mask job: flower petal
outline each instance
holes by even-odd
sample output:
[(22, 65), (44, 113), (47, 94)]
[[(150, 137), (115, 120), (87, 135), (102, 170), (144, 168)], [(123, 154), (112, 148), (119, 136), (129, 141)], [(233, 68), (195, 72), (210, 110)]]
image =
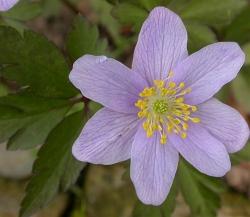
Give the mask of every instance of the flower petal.
[(82, 94), (88, 98), (98, 102), (111, 109), (120, 112), (129, 113), (133, 113), (137, 112), (137, 108), (133, 105), (138, 99), (138, 94), (146, 87), (146, 82), (138, 74), (133, 72), (128, 68), (119, 62), (111, 58), (108, 58), (104, 56), (99, 56), (85, 55), (77, 60), (74, 64), (72, 70), (70, 74), (70, 80), (77, 88), (81, 90)]
[(0, 11), (6, 11), (13, 7), (19, 0), (0, 0)]
[(103, 108), (94, 115), (87, 123), (83, 129), (79, 137), (75, 142), (72, 149), (73, 154), (78, 160), (95, 164), (103, 164), (107, 165), (112, 164), (129, 159), (131, 154), (131, 147), (139, 122), (136, 115), (119, 113), (113, 111), (106, 108)]
[(249, 129), (248, 125), (244, 119), (239, 112), (232, 108), (228, 106), (213, 98), (204, 103), (200, 104), (198, 110), (195, 114), (201, 119), (201, 125), (205, 127), (213, 136), (222, 142), (225, 146), (228, 152), (231, 153), (236, 152), (243, 148), (249, 138)]
[(224, 145), (219, 141), (212, 136), (207, 130), (203, 128), (198, 124), (191, 124), (191, 122), (189, 127), (186, 139), (182, 139), (179, 135), (173, 134), (170, 135), (169, 138), (170, 141), (185, 159), (195, 167), (201, 172), (211, 176), (219, 177), (225, 175), (225, 173), (229, 171), (231, 166), (230, 159), (226, 149)]
[(173, 80), (178, 83), (185, 82), (187, 86), (192, 88), (192, 92), (185, 97), (186, 101), (191, 104), (198, 104), (203, 102), (207, 100), (212, 97), (215, 93), (219, 91), (221, 87), (236, 77), (236, 76), (243, 64), (245, 59), (245, 56), (238, 44), (231, 42), (220, 42), (208, 46), (189, 56), (185, 60), (178, 64), (176, 68), (173, 69), (174, 73), (174, 77)]
[(170, 144), (164, 145), (160, 144), (159, 135), (155, 134), (152, 138), (147, 138), (145, 132), (142, 127), (140, 127), (136, 134), (132, 147), (131, 156), (131, 178), (133, 182), (138, 196), (141, 201), (146, 204), (159, 205), (163, 203), (166, 198), (168, 194), (175, 176), (179, 158), (178, 153)]
[(152, 10), (148, 18), (144, 23), (142, 27), (134, 53), (132, 69), (138, 72), (147, 80), (149, 84), (153, 85), (153, 80), (159, 79), (166, 78), (170, 70), (175, 66), (177, 62), (187, 57), (187, 33), (184, 25), (179, 16), (166, 8), (162, 7), (157, 7)]

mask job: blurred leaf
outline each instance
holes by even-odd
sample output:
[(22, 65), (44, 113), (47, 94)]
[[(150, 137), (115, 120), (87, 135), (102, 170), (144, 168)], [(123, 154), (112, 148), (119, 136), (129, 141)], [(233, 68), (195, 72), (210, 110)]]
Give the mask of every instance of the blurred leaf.
[(200, 173), (195, 169), (183, 160), (179, 162), (178, 178), (182, 194), (185, 200), (189, 206), (193, 215), (191, 216), (204, 217), (212, 217), (216, 216), (217, 211), (220, 206), (220, 198), (219, 194), (225, 190), (222, 185), (218, 179), (206, 176)]
[(250, 66), (245, 66), (247, 67), (243, 67), (243, 68), (236, 78), (236, 79), (233, 80), (232, 85), (232, 89), (235, 97), (238, 102), (242, 107), (244, 109), (248, 112), (250, 112), (250, 99), (249, 95), (250, 91)]
[(1, 70), (1, 74), (7, 79), (15, 81), (24, 88), (40, 96), (57, 97), (70, 97), (76, 95), (76, 91), (70, 83), (68, 78), (69, 68), (64, 58), (57, 48), (45, 38), (35, 33), (26, 31), (23, 38), (19, 34), (16, 30), (8, 27), (0, 27), (0, 38), (5, 40), (0, 40), (0, 64), (6, 66)]
[(8, 94), (9, 90), (9, 89), (4, 83), (3, 85), (0, 81), (0, 97), (6, 96)]
[(250, 40), (250, 23), (248, 22), (250, 19), (250, 6), (248, 6), (237, 16), (229, 26), (226, 31), (226, 34), (225, 39), (227, 40), (231, 40), (239, 42), (241, 44), (242, 44)]
[(245, 44), (243, 48), (243, 50), (246, 56), (245, 63), (246, 65), (250, 65), (250, 42), (246, 44)]
[(238, 152), (231, 155), (231, 159), (233, 163), (234, 164), (238, 164), (244, 162), (249, 162), (250, 160), (250, 142), (248, 142), (242, 150)]
[(175, 201), (177, 194), (177, 184), (176, 179), (173, 184), (166, 200), (161, 206), (151, 206), (142, 204), (139, 200), (135, 207), (135, 208), (133, 211), (133, 217), (171, 217), (175, 207)]
[(12, 19), (7, 19), (7, 18), (5, 19), (0, 19), (0, 26), (9, 26), (15, 29), (21, 34), (23, 34), (24, 30), (25, 29), (27, 28), (23, 23)]
[(99, 38), (99, 34), (98, 30), (96, 26), (90, 26), (84, 18), (80, 16), (77, 16), (74, 22), (72, 31), (69, 33), (67, 41), (67, 50), (74, 61), (85, 54), (91, 54), (100, 55), (104, 53), (107, 47), (107, 41)]
[(181, 17), (184, 19), (199, 21), (199, 22), (211, 25), (228, 24), (236, 14), (238, 14), (240, 11), (247, 3), (245, 0), (222, 0), (224, 1), (218, 0), (191, 0), (189, 4), (188, 3), (181, 13)]
[(178, 14), (182, 14), (181, 13), (187, 6), (190, 2), (192, 0), (171, 0), (167, 6), (169, 9), (174, 11)]
[(95, 13), (97, 17), (97, 23), (105, 28), (109, 35), (109, 36), (114, 44), (117, 48), (115, 48), (115, 52), (122, 47), (129, 46), (129, 43), (127, 43), (127, 38), (122, 37), (121, 32), (122, 27), (118, 20), (114, 18), (111, 14), (111, 13), (113, 6), (107, 2), (102, 0), (91, 0), (91, 7)]
[(114, 4), (118, 3), (119, 0), (105, 0), (109, 3)]
[(113, 4), (122, 3), (128, 3), (136, 5), (148, 10), (149, 11), (155, 7), (160, 6), (168, 6), (166, 5), (172, 1), (173, 0), (136, 0), (138, 1), (130, 0), (109, 0), (107, 1)]
[(188, 22), (190, 23), (186, 23), (186, 27), (188, 32), (189, 39), (188, 42), (189, 43), (188, 46), (190, 52), (194, 52), (200, 49), (209, 44), (216, 42), (216, 36), (214, 33), (208, 26), (196, 23)]
[(167, 6), (168, 3), (172, 1), (170, 0), (140, 0), (136, 1), (132, 0), (120, 0), (120, 2), (127, 2), (140, 6), (145, 9), (149, 11), (153, 9), (154, 7), (161, 6)]
[[(113, 8), (112, 12), (113, 16), (117, 18), (122, 24), (131, 25), (133, 26), (134, 30), (138, 32), (140, 29), (143, 22), (146, 18), (148, 14), (149, 13), (145, 10), (135, 5), (128, 3), (121, 3)], [(129, 13), (129, 17), (128, 15)]]
[(29, 149), (35, 147), (35, 146), (44, 144), (45, 141), (48, 135), (53, 128), (63, 119), (65, 114), (68, 110), (67, 106), (66, 108), (58, 109), (53, 110), (42, 114), (39, 114), (36, 118), (38, 119), (29, 125), (27, 126), (26, 126), (15, 133), (10, 139), (7, 146), (9, 150), (25, 149)]
[(33, 168), (33, 175), (27, 187), (26, 191), (26, 195), (22, 202), (21, 206), (20, 217), (28, 217), (39, 209), (47, 205), (49, 201), (53, 198), (60, 189), (66, 190), (71, 184), (75, 182), (78, 175), (85, 164), (80, 163), (73, 159), (71, 152), (72, 145), (75, 140), (79, 134), (81, 129), (83, 125), (83, 121), (82, 112), (78, 112), (69, 116), (62, 121), (50, 134), (46, 142), (39, 151), (38, 156)]
[(170, 0), (139, 0), (140, 4), (146, 9), (149, 11), (153, 9), (154, 7), (161, 6), (167, 6), (168, 3), (172, 1)]
[(225, 103), (227, 103), (230, 97), (231, 91), (230, 93), (231, 87), (231, 83), (229, 83), (225, 85), (219, 90), (220, 91), (216, 93), (215, 98), (216, 98)]
[(3, 18), (5, 19), (9, 19), (17, 21), (26, 21), (32, 19), (41, 14), (42, 10), (42, 3), (40, 2), (33, 2), (26, 0), (22, 0), (14, 7), (10, 10), (6, 12), (2, 13), (0, 13)]

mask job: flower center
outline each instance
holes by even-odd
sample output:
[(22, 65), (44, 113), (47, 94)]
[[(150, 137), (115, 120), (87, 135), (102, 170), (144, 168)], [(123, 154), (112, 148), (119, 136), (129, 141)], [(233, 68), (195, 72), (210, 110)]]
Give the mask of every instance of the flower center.
[(191, 88), (185, 88), (185, 83), (183, 82), (177, 84), (173, 82), (169, 82), (167, 83), (163, 80), (154, 80), (154, 86), (150, 87), (146, 87), (139, 95), (140, 97), (134, 105), (139, 108), (138, 117), (145, 120), (143, 123), (143, 127), (146, 133), (147, 137), (153, 137), (154, 132), (158, 131), (161, 135), (160, 140), (161, 144), (165, 144), (167, 141), (167, 134), (171, 133), (175, 133), (179, 135), (184, 139), (187, 137), (188, 123), (190, 120), (194, 123), (199, 123), (200, 119), (197, 117), (191, 117), (191, 114), (198, 110), (196, 106), (186, 104), (184, 99), (185, 95), (191, 92)]
[(153, 110), (155, 113), (162, 114), (166, 113), (168, 110), (168, 104), (166, 100), (162, 99), (157, 99), (153, 104)]

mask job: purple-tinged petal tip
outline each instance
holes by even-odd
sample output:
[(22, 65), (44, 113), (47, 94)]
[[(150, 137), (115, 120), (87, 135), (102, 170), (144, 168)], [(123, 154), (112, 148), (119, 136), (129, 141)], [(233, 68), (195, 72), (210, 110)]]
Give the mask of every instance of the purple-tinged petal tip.
[(134, 105), (138, 98), (139, 94), (146, 85), (146, 81), (138, 74), (134, 72), (119, 62), (111, 58), (108, 58), (104, 56), (99, 56), (85, 55), (77, 60), (74, 64), (71, 72), (69, 77), (71, 82), (80, 90), (84, 96), (98, 102), (107, 107), (118, 112), (129, 113), (136, 113), (137, 109)]
[(147, 138), (145, 132), (141, 125), (137, 132), (132, 146), (131, 157), (131, 163), (130, 174), (136, 190), (136, 192), (139, 198), (143, 203), (157, 206), (163, 203), (167, 196), (169, 192), (173, 182), (177, 168), (178, 164), (179, 156), (177, 151), (173, 148), (171, 144), (164, 145), (160, 144), (159, 136), (157, 132), (152, 138)]
[(229, 153), (233, 153), (238, 151), (242, 149), (247, 142), (249, 138), (249, 128), (247, 123), (238, 111), (227, 105), (222, 103), (214, 98), (203, 103), (198, 106), (198, 110), (196, 114), (201, 120), (201, 125), (207, 129), (214, 136), (224, 144), (226, 148)]
[(153, 80), (162, 79), (166, 78), (170, 70), (180, 61), (187, 57), (187, 34), (186, 29), (181, 19), (178, 15), (166, 8), (162, 7), (157, 7), (152, 10), (149, 16), (145, 21), (142, 27), (134, 53), (132, 68), (134, 70), (141, 74), (148, 82), (151, 86), (153, 84)]
[(6, 11), (12, 8), (19, 0), (0, 0), (0, 11)]
[(224, 145), (220, 141), (215, 138), (205, 129), (197, 124), (193, 124), (189, 123), (189, 128), (187, 132), (187, 138), (183, 139), (179, 136), (175, 134), (171, 134), (169, 137), (169, 140), (186, 160), (201, 172), (206, 174), (210, 176), (219, 177), (223, 176), (230, 170), (231, 166), (230, 159), (227, 151)]
[(191, 55), (181, 62), (173, 69), (174, 73), (173, 80), (178, 83), (181, 82), (185, 82), (186, 86), (192, 89), (191, 93), (186, 96), (186, 101), (190, 104), (198, 104), (204, 102), (212, 97), (212, 96), (219, 91), (222, 86), (234, 79), (244, 63), (245, 59), (245, 55), (237, 43), (231, 42), (220, 42), (218, 43), (212, 44), (202, 49)]

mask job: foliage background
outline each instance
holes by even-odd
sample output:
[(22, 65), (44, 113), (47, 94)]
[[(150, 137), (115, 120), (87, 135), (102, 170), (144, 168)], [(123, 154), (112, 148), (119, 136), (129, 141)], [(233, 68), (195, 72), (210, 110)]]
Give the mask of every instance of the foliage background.
[[(32, 175), (18, 182), (27, 182), (26, 193), (22, 201), (19, 215), (23, 217), (28, 217), (49, 205), (59, 193), (64, 192), (65, 201), (60, 213), (55, 216), (72, 217), (88, 216), (99, 217), (157, 217), (182, 216), (213, 217), (217, 215), (230, 216), (220, 205), (229, 207), (236, 210), (244, 204), (249, 205), (248, 197), (250, 182), (250, 177), (246, 186), (232, 182), (233, 171), (224, 179), (215, 179), (201, 174), (185, 162), (181, 161), (173, 187), (167, 200), (161, 207), (143, 206), (137, 199), (129, 177), (129, 162), (107, 167), (89, 165), (78, 162), (71, 155), (72, 144), (78, 135), (84, 124), (101, 106), (82, 97), (78, 91), (69, 83), (68, 76), (73, 62), (78, 58), (87, 53), (97, 55), (102, 54), (113, 57), (130, 66), (134, 47), (142, 23), (152, 8), (159, 5), (168, 7), (181, 16), (188, 30), (189, 40), (188, 46), (190, 53), (197, 51), (202, 47), (217, 41), (235, 41), (239, 43), (246, 53), (247, 58), (245, 64), (236, 80), (223, 88), (217, 97), (224, 102), (238, 109), (249, 122), (250, 105), (250, 2), (246, 0), (39, 0), (35, 1), (21, 0), (14, 8), (7, 12), (0, 13), (0, 142), (7, 142), (8, 151), (27, 150), (36, 159), (33, 168)], [(250, 148), (249, 143), (244, 150), (231, 156), (234, 163), (240, 170), (244, 169), (242, 173), (235, 173), (240, 177), (250, 173), (250, 166), (246, 162), (250, 160)], [(239, 204), (233, 208), (231, 202), (224, 199), (232, 196), (232, 191), (239, 199)], [(245, 209), (244, 213), (238, 216), (250, 216), (250, 209)], [(3, 183), (10, 182), (5, 176)]]

